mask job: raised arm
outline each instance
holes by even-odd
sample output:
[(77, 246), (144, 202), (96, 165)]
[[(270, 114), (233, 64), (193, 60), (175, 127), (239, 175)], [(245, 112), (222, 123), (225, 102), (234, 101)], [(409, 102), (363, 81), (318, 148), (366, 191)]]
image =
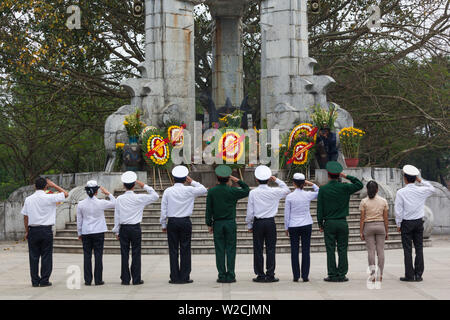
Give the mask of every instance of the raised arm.
[(287, 186), (285, 182), (273, 176), (272, 178), (271, 176), (271, 180), (278, 184), (278, 188), (274, 188), (276, 191), (278, 198), (282, 199), (283, 198), (287, 196), (290, 192), (290, 190), (288, 186)]
[(234, 198), (237, 200), (247, 197), (249, 195), (250, 189), (248, 185), (243, 181), (238, 179), (235, 177), (231, 176), (230, 178), (233, 182), (237, 182), (241, 188), (237, 188), (235, 187), (231, 188), (231, 192)]
[(140, 203), (145, 206), (150, 204), (158, 200), (159, 196), (157, 192), (151, 187), (144, 183), (138, 180), (135, 182), (149, 194), (141, 194), (137, 195), (137, 199), (139, 199)]
[(350, 184), (346, 183), (345, 185), (345, 189), (347, 193), (352, 194), (360, 190), (364, 187), (362, 182), (357, 178), (353, 176), (344, 174), (345, 173), (341, 173), (341, 177), (348, 179), (351, 183)]
[(191, 179), (190, 177), (187, 177), (187, 182), (191, 184), (192, 188), (192, 192), (195, 197), (201, 196), (206, 194), (208, 190), (200, 183)]
[[(69, 193), (64, 189), (60, 187), (53, 182), (49, 179), (46, 179), (48, 188), (49, 187), (52, 187), (63, 194), (64, 196), (64, 198), (60, 197), (62, 196), (56, 197), (55, 198), (55, 202), (65, 201), (64, 200), (65, 197), (66, 199), (69, 195)], [(58, 193), (57, 195), (54, 196), (58, 196)]]
[(100, 189), (105, 196), (109, 197), (110, 200), (100, 200), (100, 203), (103, 210), (116, 208), (115, 207), (116, 199), (109, 191), (102, 187), (100, 187)]

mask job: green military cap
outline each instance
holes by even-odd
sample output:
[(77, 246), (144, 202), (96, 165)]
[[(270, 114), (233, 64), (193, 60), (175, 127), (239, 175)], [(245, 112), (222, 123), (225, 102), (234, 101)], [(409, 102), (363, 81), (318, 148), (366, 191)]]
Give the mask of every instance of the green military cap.
[(228, 177), (232, 174), (232, 170), (229, 166), (223, 165), (219, 165), (215, 170), (216, 175), (219, 177)]
[(326, 166), (326, 170), (331, 174), (335, 174), (335, 175), (339, 174), (343, 171), (343, 167), (342, 166), (339, 162), (333, 161), (329, 161)]

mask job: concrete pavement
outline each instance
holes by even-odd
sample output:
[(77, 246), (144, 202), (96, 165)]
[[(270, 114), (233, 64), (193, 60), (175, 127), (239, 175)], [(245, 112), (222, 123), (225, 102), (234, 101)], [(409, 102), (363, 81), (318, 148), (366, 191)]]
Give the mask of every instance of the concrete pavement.
[(419, 283), (405, 283), (398, 280), (404, 273), (402, 250), (385, 250), (386, 259), (384, 278), (380, 289), (368, 289), (366, 284), (367, 274), (367, 255), (366, 251), (349, 252), (349, 283), (327, 283), (322, 280), (326, 275), (326, 253), (311, 253), (311, 270), (309, 283), (293, 283), (289, 254), (277, 254), (276, 276), (280, 278), (280, 282), (263, 284), (251, 282), (253, 275), (253, 255), (238, 255), (236, 265), (237, 284), (216, 284), (217, 272), (215, 266), (215, 257), (211, 255), (193, 255), (191, 278), (195, 283), (186, 285), (169, 285), (169, 259), (167, 255), (150, 255), (142, 256), (142, 277), (146, 284), (139, 286), (120, 286), (120, 255), (104, 255), (104, 286), (85, 287), (81, 272), (81, 289), (68, 289), (66, 282), (70, 275), (66, 273), (70, 265), (83, 267), (83, 256), (78, 254), (54, 254), (54, 266), (51, 280), (54, 286), (45, 288), (33, 288), (30, 281), (27, 246), (25, 242), (0, 242), (0, 300), (19, 299), (122, 299), (216, 300), (240, 299), (261, 300), (294, 299), (298, 300), (313, 299), (359, 299), (363, 300), (382, 299), (450, 299), (450, 238), (447, 236), (433, 237), (433, 246), (424, 249), (425, 265), (424, 281)]

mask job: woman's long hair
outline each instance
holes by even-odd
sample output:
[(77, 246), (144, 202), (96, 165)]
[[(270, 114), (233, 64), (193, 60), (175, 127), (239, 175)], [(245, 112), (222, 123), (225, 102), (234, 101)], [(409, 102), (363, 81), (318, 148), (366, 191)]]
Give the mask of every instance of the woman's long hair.
[(373, 199), (376, 195), (378, 191), (378, 184), (374, 181), (373, 180), (367, 183), (367, 191), (369, 199)]

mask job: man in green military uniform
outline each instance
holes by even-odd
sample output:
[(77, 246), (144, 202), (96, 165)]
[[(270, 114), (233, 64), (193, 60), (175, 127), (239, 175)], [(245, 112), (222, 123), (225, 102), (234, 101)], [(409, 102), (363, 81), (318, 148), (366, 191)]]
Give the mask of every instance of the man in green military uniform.
[[(346, 218), (349, 214), (349, 201), (352, 194), (362, 189), (363, 185), (361, 181), (355, 177), (343, 173), (343, 168), (339, 162), (329, 161), (326, 166), (328, 173), (329, 183), (320, 188), (318, 196), (317, 213), (318, 224), (321, 232), (324, 232), (325, 243), (327, 254), (327, 262), (328, 276), (323, 281), (338, 282), (348, 281), (346, 275), (348, 271), (348, 263), (347, 254), (349, 230)], [(352, 183), (343, 183), (339, 181), (339, 177), (347, 178)], [(336, 260), (335, 256), (336, 244), (339, 258), (338, 267), (336, 267)]]
[[(206, 207), (206, 224), (208, 225), (210, 233), (214, 233), (214, 239), (216, 259), (216, 265), (219, 273), (217, 282), (222, 283), (230, 283), (235, 282), (235, 262), (237, 237), (236, 228), (236, 204), (238, 200), (247, 197), (250, 191), (249, 186), (244, 182), (232, 176), (231, 177), (232, 169), (225, 165), (221, 165), (216, 168), (215, 172), (218, 178), (219, 184), (208, 191)], [(232, 182), (237, 182), (241, 188), (231, 187)], [(226, 265), (225, 262), (225, 255), (226, 257)]]

